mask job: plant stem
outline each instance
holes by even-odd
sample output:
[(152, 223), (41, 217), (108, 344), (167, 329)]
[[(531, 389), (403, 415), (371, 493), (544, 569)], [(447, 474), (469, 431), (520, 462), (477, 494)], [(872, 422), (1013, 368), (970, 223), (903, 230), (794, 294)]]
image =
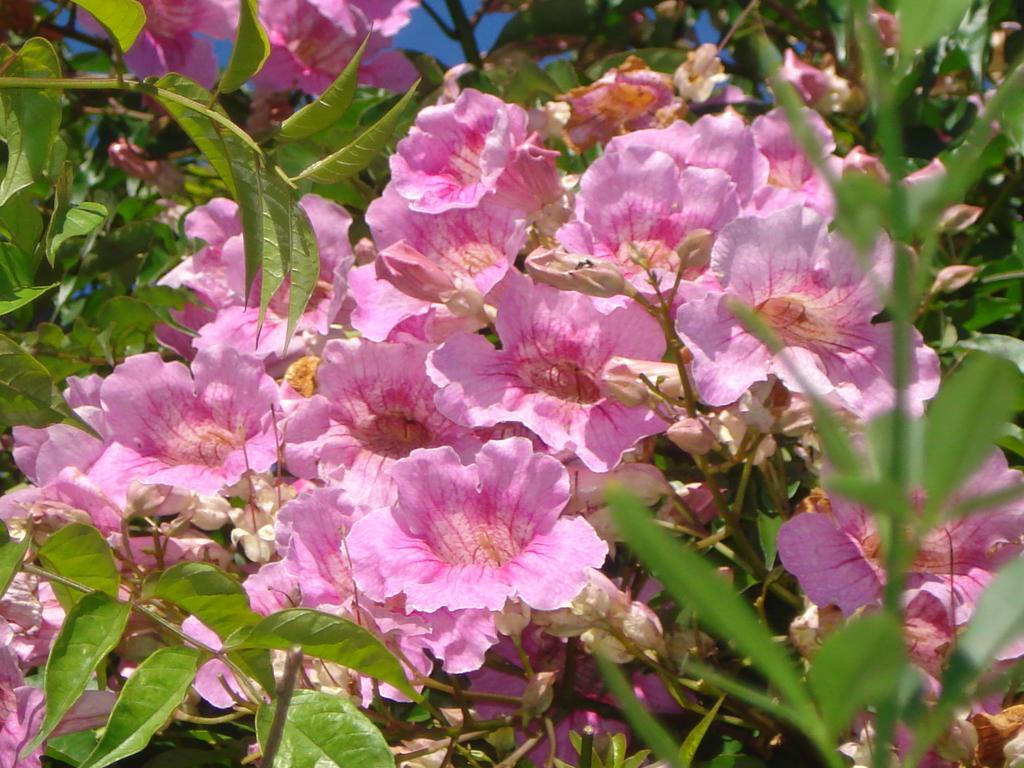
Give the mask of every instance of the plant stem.
[(289, 650), (282, 679), (278, 686), (276, 705), (273, 718), (260, 762), (261, 768), (272, 768), (283, 737), (283, 731), (286, 723), (287, 713), (295, 689), (298, 673), (302, 663), (303, 655), (301, 648), (297, 646)]
[(482, 67), (483, 61), (475, 37), (474, 30), (467, 16), (460, 0), (445, 0), (450, 15), (461, 46), (467, 61), (477, 67)]

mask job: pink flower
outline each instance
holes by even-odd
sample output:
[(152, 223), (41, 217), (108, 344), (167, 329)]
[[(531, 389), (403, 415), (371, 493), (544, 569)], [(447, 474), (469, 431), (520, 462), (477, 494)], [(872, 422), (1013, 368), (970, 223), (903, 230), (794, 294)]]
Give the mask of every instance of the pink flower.
[(254, 79), (260, 88), (278, 91), (302, 90), (315, 95), (324, 91), (342, 71), (366, 37), (371, 37), (360, 68), (360, 81), (365, 84), (397, 90), (408, 89), (416, 79), (416, 70), (408, 60), (397, 52), (385, 50), (392, 36), (408, 21), (410, 9), (419, 3), (408, 0), (275, 0), (260, 5), (260, 15), (271, 43), (271, 53), (263, 69)]
[(439, 412), (433, 401), (438, 390), (426, 373), (427, 345), (408, 343), (381, 343), (362, 340), (332, 340), (326, 344), (317, 374), (318, 393), (301, 404), (285, 424), (285, 453), (290, 471), (302, 477), (333, 477), (333, 482), (346, 489), (352, 500), (373, 507), (393, 503), (397, 492), (390, 474), (396, 462), (416, 449), (448, 445), (476, 445), (469, 430), (454, 423)]
[(528, 133), (528, 113), (518, 106), (472, 89), (467, 89), (451, 104), (424, 108), (419, 114), (408, 136), (401, 141), (391, 159), (392, 185), (401, 197), (409, 201), (410, 210), (426, 213), (438, 213), (455, 208), (474, 208), (487, 196), (494, 194), (505, 205), (530, 213), (559, 198), (562, 191), (554, 160), (558, 153), (544, 149), (535, 135)]
[(19, 668), (28, 669), (45, 664), (52, 645), (58, 634), (65, 617), (65, 613), (48, 582), (39, 580), (36, 576), (22, 572), (16, 574), (6, 592), (0, 596), (0, 637), (3, 641), (4, 649), (1, 653), (8, 652), (14, 655)]
[[(12, 653), (6, 648), (0, 648), (0, 768), (37, 768), (41, 765), (42, 747), (36, 749), (23, 760), (19, 759), (19, 754), (38, 732), (42, 724), (45, 712), (44, 692), (39, 688), (26, 685)], [(0, 631), (1, 641), (4, 633)]]
[[(805, 386), (863, 417), (878, 413), (893, 405), (896, 394), (891, 383), (890, 326), (871, 322), (883, 308), (874, 282), (886, 287), (890, 280), (891, 245), (882, 240), (871, 255), (872, 273), (866, 275), (852, 246), (826, 231), (824, 221), (810, 210), (793, 207), (767, 216), (739, 218), (721, 232), (712, 251), (711, 270), (722, 288), (691, 297), (677, 312), (677, 331), (693, 356), (692, 373), (700, 398), (710, 405), (723, 406), (734, 402), (753, 384), (774, 375), (792, 391), (805, 392)], [(938, 358), (915, 331), (914, 356), (908, 401), (919, 408), (938, 391)], [(757, 312), (785, 346), (777, 356), (745, 328), (726, 305), (731, 300), (740, 302)]]
[(679, 120), (667, 128), (636, 131), (614, 138), (605, 150), (609, 153), (621, 151), (628, 147), (640, 146), (659, 150), (671, 156), (682, 169), (690, 168), (720, 169), (726, 173), (735, 186), (741, 204), (747, 206), (755, 191), (763, 187), (768, 177), (768, 165), (764, 157), (758, 152), (751, 129), (738, 114), (728, 112), (720, 115), (702, 117), (692, 124)]
[[(879, 537), (875, 520), (865, 508), (835, 496), (830, 503), (818, 504), (816, 511), (800, 514), (783, 524), (778, 536), (778, 552), (787, 570), (794, 573), (808, 597), (818, 605), (836, 604), (847, 616), (862, 606), (877, 605), (884, 582), (884, 570), (878, 554)], [(956, 626), (965, 623), (972, 614), (977, 600), (999, 567), (1021, 553), (1024, 534), (1024, 504), (1017, 500), (954, 520), (928, 532), (908, 572), (907, 588), (932, 594), (949, 611)], [(1002, 453), (995, 450), (986, 462), (958, 491), (954, 503), (1020, 485), (1022, 473), (1009, 469)]]
[[(103, 441), (75, 427), (65, 424), (58, 424), (42, 429), (19, 426), (13, 428), (14, 443), (13, 457), (18, 467), (30, 481), (38, 485), (50, 484), (66, 467), (74, 467), (86, 471), (102, 453), (104, 446)], [(101, 436), (105, 434), (106, 424), (100, 405), (99, 393), (102, 378), (94, 374), (87, 377), (68, 376), (65, 399), (74, 412), (95, 430)]]
[(599, 383), (603, 366), (616, 355), (658, 361), (666, 350), (663, 336), (656, 323), (635, 303), (603, 315), (592, 298), (533, 283), (522, 275), (509, 275), (495, 325), (503, 349), (497, 350), (482, 335), (456, 334), (429, 357), (428, 374), (443, 389), (436, 399), (439, 410), (457, 422), (475, 427), (492, 427), (504, 422), (519, 422), (534, 432), (552, 449), (573, 451), (590, 468), (598, 472), (610, 470), (639, 439), (663, 431), (666, 424), (646, 407), (629, 407), (605, 396)]
[(620, 66), (610, 69), (599, 79), (590, 85), (573, 89), (564, 97), (571, 106), (571, 116), (566, 126), (566, 136), (571, 145), (581, 152), (618, 134), (641, 129), (654, 128), (677, 119), (680, 108), (673, 91), (671, 78), (667, 75), (651, 70), (644, 61), (634, 56), (629, 56)]
[(224, 346), (200, 351), (191, 370), (179, 362), (166, 363), (155, 353), (138, 354), (121, 363), (103, 383), (100, 395), (109, 431), (109, 445), (88, 474), (116, 503), (122, 501), (132, 480), (178, 486), (203, 494), (211, 494), (239, 480), (246, 471), (265, 472), (278, 459), (273, 422), (278, 389), (258, 360)]
[(121, 510), (88, 476), (75, 466), (67, 466), (56, 477), (39, 487), (32, 486), (12, 491), (0, 498), (0, 519), (30, 519), (35, 527), (39, 527), (43, 530), (54, 530), (72, 522), (84, 522), (92, 525), (105, 535), (121, 533), (124, 516)]
[(521, 437), (486, 443), (477, 454), (475, 464), (463, 465), (452, 447), (416, 451), (391, 469), (399, 488), (398, 502), (393, 508), (377, 510), (355, 522), (346, 540), (356, 586), (370, 598), (380, 600), (402, 593), (408, 609), (430, 612), (443, 608), (500, 610), (508, 599), (518, 599), (533, 608), (546, 610), (564, 607), (582, 590), (587, 580), (587, 569), (601, 567), (608, 549), (584, 519), (559, 517), (569, 498), (568, 474), (555, 458), (534, 453), (531, 442)]
[[(238, 18), (237, 0), (141, 0), (147, 15), (146, 24), (141, 34), (129, 51), (125, 53), (125, 63), (140, 79), (151, 76), (159, 76), (172, 72), (183, 74), (208, 88), (212, 86), (218, 74), (217, 60), (210, 40), (196, 37), (196, 32), (217, 39), (230, 39), (234, 34)], [(82, 12), (80, 16), (84, 28), (94, 33), (106, 34), (101, 25), (89, 14)]]
[(349, 288), (356, 305), (351, 324), (366, 337), (376, 341), (385, 340), (404, 321), (428, 315), (451, 319), (455, 314), (465, 316), (471, 329), (484, 324), (474, 317), (482, 307), (483, 298), (509, 271), (526, 238), (525, 224), (518, 212), (486, 199), (473, 209), (455, 209), (436, 214), (413, 212), (392, 185), (369, 207), (366, 218), (380, 251), (398, 250), (407, 260), (421, 260), (425, 268), (435, 266), (438, 280), (449, 279), (453, 287), (447, 296), (438, 291), (434, 301), (418, 290), (416, 297), (402, 292), (407, 284), (387, 282), (388, 271), (373, 263), (355, 268), (349, 274)]
[(692, 279), (703, 271), (707, 264), (684, 264), (676, 250), (690, 232), (699, 229), (718, 231), (741, 212), (734, 183), (723, 170), (679, 166), (671, 155), (648, 146), (616, 147), (614, 141), (604, 155), (594, 162), (583, 176), (576, 202), (575, 219), (559, 229), (557, 238), (568, 251), (614, 262), (639, 290), (646, 293), (654, 292), (647, 271), (653, 273), (660, 285), (670, 288), (681, 268), (685, 277)]
[(837, 75), (834, 64), (818, 68), (801, 60), (792, 49), (786, 49), (783, 64), (779, 71), (779, 75), (793, 86), (805, 104), (820, 112), (841, 112), (851, 100), (851, 89), (848, 81)]
[[(253, 284), (250, 299), (246, 302), (244, 246), (237, 206), (230, 200), (216, 199), (192, 212), (186, 220), (186, 235), (206, 241), (206, 246), (166, 275), (160, 282), (176, 287), (186, 287), (196, 292), (213, 313), (213, 317), (199, 314), (198, 335), (191, 342), (197, 350), (226, 343), (261, 358), (277, 358), (285, 349), (290, 288), (290, 279), (271, 297), (262, 328), (259, 327), (259, 277)], [(308, 304), (297, 325), (297, 331), (325, 335), (342, 308), (352, 256), (348, 235), (351, 217), (341, 206), (315, 195), (305, 195), (300, 204), (309, 217), (319, 246), (320, 277)], [(300, 345), (298, 338), (289, 343), (289, 352)], [(188, 316), (180, 313), (176, 319), (187, 324)]]
[[(768, 162), (769, 174), (766, 185), (755, 192), (752, 207), (760, 213), (767, 213), (794, 205), (806, 205), (825, 217), (831, 217), (834, 207), (834, 198), (827, 181), (817, 169), (815, 164), (796, 140), (784, 111), (778, 108), (754, 120), (753, 131), (758, 150)], [(804, 109), (802, 115), (814, 135), (821, 150), (820, 161), (831, 167), (834, 174), (839, 175), (843, 161), (833, 155), (836, 147), (832, 132), (820, 115), (809, 109)]]

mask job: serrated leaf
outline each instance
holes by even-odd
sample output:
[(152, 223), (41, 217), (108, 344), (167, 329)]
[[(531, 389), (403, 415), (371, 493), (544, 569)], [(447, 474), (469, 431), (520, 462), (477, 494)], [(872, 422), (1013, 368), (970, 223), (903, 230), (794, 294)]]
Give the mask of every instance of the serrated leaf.
[[(386, 742), (376, 726), (357, 709), (347, 698), (309, 690), (297, 690), (294, 694), (287, 712), (281, 743), (274, 761), (275, 768), (394, 768), (394, 758)], [(261, 705), (257, 713), (256, 722), (257, 737), (261, 746), (265, 745), (275, 713), (276, 701)]]
[(359, 67), (369, 39), (368, 35), (345, 68), (328, 89), (316, 99), (287, 118), (281, 125), (280, 132), (281, 137), (288, 140), (302, 139), (319, 132), (341, 119), (352, 103), (357, 87)]
[(654, 526), (646, 509), (626, 489), (613, 487), (608, 492), (607, 499), (617, 527), (632, 548), (679, 604), (695, 610), (702, 624), (721, 638), (730, 642), (777, 688), (784, 701), (799, 711), (809, 713), (813, 707), (789, 655), (773, 640), (771, 632), (760, 623), (752, 608), (737, 595), (732, 587), (706, 559), (672, 540), (668, 534)]
[(981, 463), (993, 449), (992, 445), (1002, 432), (1003, 426), (1013, 415), (1021, 392), (1020, 374), (1012, 364), (1003, 359), (976, 352), (967, 359), (961, 370), (945, 383), (928, 410), (924, 443), (923, 482), (930, 508), (936, 509)]
[(0, 334), (0, 424), (7, 426), (23, 425), (39, 428), (58, 423), (66, 423), (92, 432), (68, 406), (46, 369), (9, 337)]
[(76, 206), (63, 209), (58, 205), (51, 220), (46, 239), (46, 253), (48, 261), (53, 264), (57, 252), (63, 243), (73, 238), (86, 236), (96, 230), (106, 221), (108, 214), (107, 208), (100, 203), (85, 201)]
[(240, 12), (237, 36), (229, 61), (220, 81), (220, 91), (229, 93), (239, 88), (261, 70), (270, 52), (270, 46), (267, 34), (259, 19), (257, 0), (239, 0)]
[(890, 614), (879, 613), (858, 619), (827, 638), (814, 658), (814, 662), (808, 676), (808, 683), (819, 705), (827, 729), (834, 738), (844, 733), (856, 714), (871, 705), (878, 704), (898, 687), (903, 668), (907, 662), (900, 622)]
[(378, 638), (354, 622), (309, 609), (297, 608), (278, 612), (263, 619), (249, 631), (236, 637), (229, 647), (233, 649), (251, 648), (287, 650), (297, 645), (301, 647), (304, 654), (336, 663), (389, 684), (415, 699), (420, 698), (409, 683), (400, 663)]
[[(16, 193), (30, 185), (48, 170), (51, 151), (56, 141), (61, 119), (61, 94), (59, 90), (46, 88), (17, 88), (0, 91), (1, 134), (8, 146), (8, 159), (6, 171), (0, 186), (0, 206), (5, 205)], [(52, 79), (61, 77), (61, 66), (53, 45), (43, 38), (32, 38), (24, 44), (10, 62), (10, 49), (6, 51), (4, 76)]]
[(343, 181), (362, 171), (381, 153), (392, 136), (398, 123), (415, 94), (419, 81), (417, 81), (395, 106), (351, 143), (307, 168), (295, 180), (308, 179), (319, 183), (330, 184)]
[(72, 0), (78, 5), (90, 13), (113, 37), (122, 51), (129, 51), (146, 23), (145, 9), (138, 0)]
[(20, 540), (13, 539), (4, 523), (0, 520), (0, 598), (4, 595), (21, 566), (27, 551), (32, 539), (27, 535)]
[[(101, 534), (91, 526), (79, 523), (73, 523), (60, 529), (49, 538), (39, 550), (39, 555), (47, 569), (116, 599), (120, 582), (120, 575), (109, 546)], [(55, 582), (52, 586), (62, 605), (67, 608), (84, 598), (84, 594)]]
[(103, 768), (143, 750), (157, 731), (165, 724), (184, 697), (194, 679), (203, 655), (200, 651), (187, 647), (180, 646), (159, 649), (146, 659), (130, 676), (124, 686), (111, 713), (102, 737), (80, 768)]
[(94, 592), (85, 596), (69, 611), (59, 634), (51, 650), (45, 671), (44, 682), (46, 713), (40, 730), (22, 753), (28, 753), (37, 747), (59, 724), (64, 716), (78, 700), (98, 666), (117, 645), (125, 628), (130, 612), (128, 604), (116, 601), (101, 592)]
[(223, 639), (240, 629), (255, 625), (261, 617), (251, 610), (248, 597), (242, 585), (235, 579), (213, 565), (197, 562), (186, 562), (175, 565), (162, 574), (156, 584), (153, 595), (174, 604), (196, 617)]
[(953, 32), (970, 7), (972, 0), (897, 0), (896, 9), (900, 25), (900, 43), (901, 55), (905, 57), (913, 56), (915, 52), (928, 47), (944, 36)]

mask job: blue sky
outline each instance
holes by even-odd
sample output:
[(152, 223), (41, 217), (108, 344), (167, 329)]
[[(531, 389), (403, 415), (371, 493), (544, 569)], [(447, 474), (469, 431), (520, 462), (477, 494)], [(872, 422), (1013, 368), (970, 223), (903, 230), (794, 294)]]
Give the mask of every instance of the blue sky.
[[(446, 37), (423, 8), (420, 7), (413, 11), (411, 23), (397, 35), (395, 45), (400, 48), (428, 53), (438, 58), (447, 66), (464, 61), (464, 56), (458, 43)], [(477, 29), (477, 37), (478, 45), (482, 51), (488, 50), (494, 42), (503, 26), (512, 14), (504, 13), (495, 13), (486, 15)], [(433, 0), (431, 6), (447, 21), (451, 21), (443, 0)], [(468, 15), (472, 15), (480, 6), (480, 0), (461, 0)]]

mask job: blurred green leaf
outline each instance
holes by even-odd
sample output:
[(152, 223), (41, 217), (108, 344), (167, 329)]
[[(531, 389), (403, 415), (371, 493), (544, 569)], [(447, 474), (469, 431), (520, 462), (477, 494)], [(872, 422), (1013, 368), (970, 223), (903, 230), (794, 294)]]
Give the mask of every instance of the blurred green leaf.
[(702, 623), (718, 636), (734, 645), (778, 690), (784, 701), (799, 711), (807, 712), (811, 710), (810, 700), (789, 656), (772, 638), (772, 634), (760, 623), (752, 608), (739, 597), (725, 578), (702, 556), (680, 545), (651, 523), (647, 510), (625, 489), (612, 487), (608, 492), (608, 502), (617, 527), (632, 548), (680, 605), (694, 609)]
[(256, 625), (261, 617), (250, 609), (248, 596), (240, 583), (223, 571), (210, 564), (198, 562), (184, 562), (171, 567), (161, 575), (154, 589), (154, 596), (174, 604), (193, 615), (223, 639), (239, 629)]
[[(110, 547), (100, 533), (94, 527), (80, 523), (73, 523), (58, 530), (40, 548), (39, 555), (45, 567), (58, 574), (116, 599), (120, 583), (120, 575)], [(83, 593), (54, 582), (52, 586), (62, 605), (67, 609), (85, 597)]]
[(310, 166), (297, 176), (295, 180), (308, 179), (316, 182), (329, 184), (343, 181), (355, 175), (367, 167), (384, 149), (394, 132), (407, 107), (414, 97), (418, 86), (418, 80), (403, 97), (381, 118), (352, 142), (325, 158)]
[(26, 535), (20, 540), (13, 539), (4, 523), (0, 520), (0, 596), (4, 595), (21, 566), (31, 542), (31, 537)]
[(223, 92), (231, 92), (241, 87), (262, 68), (270, 53), (270, 45), (268, 37), (259, 19), (258, 4), (257, 0), (239, 0), (239, 14), (238, 31), (229, 61), (221, 77), (219, 89)]
[(998, 334), (980, 334), (961, 341), (956, 344), (958, 349), (974, 350), (1005, 359), (1014, 364), (1024, 375), (1024, 341), (1014, 337)]
[(136, 0), (73, 0), (76, 4), (88, 11), (113, 37), (122, 51), (128, 51), (132, 46), (145, 25), (147, 18), (144, 8), (141, 3)]
[[(395, 759), (382, 735), (375, 725), (345, 697), (307, 690), (296, 690), (287, 712), (281, 744), (274, 761), (274, 768), (388, 768), (394, 768)], [(276, 701), (260, 705), (256, 718), (257, 737), (262, 747), (266, 742), (276, 708)]]
[(901, 55), (908, 58), (913, 56), (920, 49), (925, 49), (937, 41), (943, 36), (953, 32), (965, 15), (971, 4), (971, 0), (897, 0), (896, 9), (900, 24), (900, 43)]
[(0, 286), (0, 316), (8, 314), (31, 303), (48, 291), (56, 287), (56, 283), (48, 285), (38, 286), (14, 287)]
[(306, 655), (331, 661), (389, 684), (416, 700), (420, 697), (410, 685), (401, 664), (376, 636), (353, 622), (310, 609), (296, 608), (278, 612), (263, 619), (249, 630), (233, 637), (229, 647), (233, 649), (251, 648), (287, 650), (298, 644)]
[[(8, 159), (5, 174), (0, 186), (0, 206), (5, 205), (16, 193), (30, 185), (48, 170), (51, 151), (56, 141), (61, 119), (61, 91), (54, 89), (17, 88), (0, 90), (0, 134), (8, 146)], [(4, 65), (3, 76), (52, 79), (61, 77), (61, 66), (53, 45), (44, 38), (32, 38), (23, 45), (15, 56), (5, 45), (0, 51), (0, 60)]]
[(551, 37), (569, 37), (582, 39), (595, 31), (595, 25), (586, 0), (535, 0), (526, 8), (511, 18), (502, 29), (493, 47), (497, 49), (507, 44), (521, 42), (532, 42)]
[(943, 385), (928, 411), (924, 443), (923, 481), (929, 507), (936, 510), (980, 464), (993, 449), (993, 444), (1002, 432), (1005, 423), (1013, 416), (1021, 391), (1020, 372), (1006, 360), (981, 353), (976, 353), (969, 357), (961, 369)]
[(358, 81), (358, 72), (369, 38), (367, 37), (341, 73), (327, 90), (312, 102), (306, 105), (286, 119), (281, 125), (280, 134), (282, 138), (289, 140), (306, 138), (330, 126), (342, 118), (351, 105), (355, 94)]
[(153, 736), (167, 721), (183, 699), (194, 679), (203, 654), (195, 649), (182, 646), (160, 648), (143, 661), (127, 680), (110, 715), (102, 736), (93, 751), (79, 768), (104, 768), (143, 750)]
[[(43, 229), (43, 220), (33, 198), (33, 189), (29, 187), (14, 195), (0, 209), (0, 224), (6, 229), (11, 241), (15, 247), (27, 256), (35, 254)], [(32, 272), (25, 275), (26, 283), (33, 277), (37, 259), (31, 258)]]
[(45, 671), (44, 684), (46, 712), (41, 728), (29, 745), (22, 750), (23, 754), (31, 752), (58, 726), (64, 716), (78, 700), (99, 665), (117, 645), (125, 628), (130, 612), (128, 604), (116, 601), (102, 592), (93, 592), (80, 599), (69, 612), (50, 652)]
[(895, 691), (903, 669), (907, 662), (901, 623), (892, 615), (884, 612), (858, 619), (828, 637), (816, 655), (808, 677), (808, 683), (819, 704), (825, 724), (834, 739), (845, 733), (855, 715), (869, 706), (878, 704)]

